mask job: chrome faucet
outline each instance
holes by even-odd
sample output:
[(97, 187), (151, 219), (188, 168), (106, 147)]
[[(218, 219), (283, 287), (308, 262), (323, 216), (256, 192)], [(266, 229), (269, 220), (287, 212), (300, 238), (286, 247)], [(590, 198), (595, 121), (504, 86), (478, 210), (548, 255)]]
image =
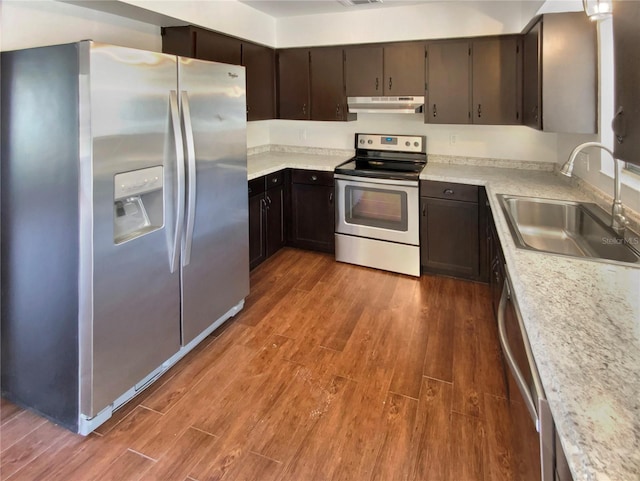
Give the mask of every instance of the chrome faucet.
[(567, 161), (560, 170), (561, 174), (568, 177), (572, 177), (575, 160), (577, 156), (584, 148), (591, 147), (597, 147), (609, 153), (614, 161), (614, 198), (612, 208), (612, 214), (611, 227), (617, 234), (622, 236), (624, 234), (628, 221), (624, 215), (624, 208), (620, 199), (620, 192), (621, 188), (620, 183), (619, 167), (620, 160), (615, 157), (612, 151), (602, 144), (598, 142), (587, 142), (577, 146), (572, 152)]

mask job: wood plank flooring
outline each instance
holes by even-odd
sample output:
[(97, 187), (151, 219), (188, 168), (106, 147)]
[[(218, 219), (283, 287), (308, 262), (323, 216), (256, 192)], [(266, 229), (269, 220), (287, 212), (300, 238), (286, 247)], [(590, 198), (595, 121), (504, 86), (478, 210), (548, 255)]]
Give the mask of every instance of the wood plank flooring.
[(521, 471), (510, 446), (511, 427), (495, 325), (492, 319), (488, 286), (429, 275), (418, 279), (335, 262), (332, 256), (285, 248), (253, 271), (246, 308), (87, 438), (75, 435), (3, 399), (0, 414), (0, 479), (8, 481), (87, 480), (230, 481), (484, 481), (520, 479), (515, 474)]

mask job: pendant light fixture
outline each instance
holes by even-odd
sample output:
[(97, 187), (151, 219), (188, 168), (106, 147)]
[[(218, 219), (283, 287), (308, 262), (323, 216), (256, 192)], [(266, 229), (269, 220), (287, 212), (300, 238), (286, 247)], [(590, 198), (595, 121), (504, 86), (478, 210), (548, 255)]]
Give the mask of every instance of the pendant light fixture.
[(585, 11), (587, 15), (590, 19), (595, 21), (602, 20), (611, 16), (612, 12), (612, 0), (583, 0), (583, 6)]

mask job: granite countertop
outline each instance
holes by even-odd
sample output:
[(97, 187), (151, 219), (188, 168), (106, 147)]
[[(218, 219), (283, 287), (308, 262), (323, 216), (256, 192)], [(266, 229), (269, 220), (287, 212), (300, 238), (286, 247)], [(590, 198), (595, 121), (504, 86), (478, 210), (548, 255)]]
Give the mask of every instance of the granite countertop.
[(354, 155), (354, 151), (342, 150), (313, 149), (310, 154), (307, 148), (305, 152), (297, 152), (295, 148), (291, 148), (286, 151), (269, 151), (260, 153), (256, 153), (248, 156), (248, 181), (286, 168), (294, 168), (325, 171), (333, 171), (336, 166), (348, 160)]
[[(485, 186), (512, 283), (535, 360), (566, 456), (576, 481), (640, 481), (640, 268), (617, 265), (535, 252), (516, 248), (496, 195), (507, 194), (593, 202), (598, 201), (548, 170), (549, 164), (511, 163), (521, 168), (500, 168), (477, 165), (458, 165), (432, 160), (431, 156), (420, 178), (424, 180), (464, 183)], [(325, 151), (318, 149), (310, 153), (293, 148), (254, 154), (248, 157), (248, 180), (285, 168), (301, 168), (330, 171), (353, 155), (350, 151)]]
[(432, 163), (427, 165), (420, 178), (426, 180), (466, 183), (485, 186), (512, 282), (535, 360), (568, 461), (576, 481), (631, 481), (640, 479), (640, 268), (624, 266), (534, 252), (516, 248), (496, 195), (500, 193), (560, 199), (595, 201), (563, 179), (549, 172)]

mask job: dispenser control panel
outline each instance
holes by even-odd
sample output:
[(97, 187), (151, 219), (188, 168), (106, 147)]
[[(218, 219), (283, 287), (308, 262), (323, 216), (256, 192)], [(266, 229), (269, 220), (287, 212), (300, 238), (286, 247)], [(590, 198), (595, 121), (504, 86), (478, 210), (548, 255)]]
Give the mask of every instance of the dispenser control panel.
[(163, 185), (163, 166), (155, 166), (148, 168), (132, 171), (116, 174), (114, 178), (114, 199), (120, 199), (128, 197), (135, 196), (150, 192), (155, 190), (162, 189)]

